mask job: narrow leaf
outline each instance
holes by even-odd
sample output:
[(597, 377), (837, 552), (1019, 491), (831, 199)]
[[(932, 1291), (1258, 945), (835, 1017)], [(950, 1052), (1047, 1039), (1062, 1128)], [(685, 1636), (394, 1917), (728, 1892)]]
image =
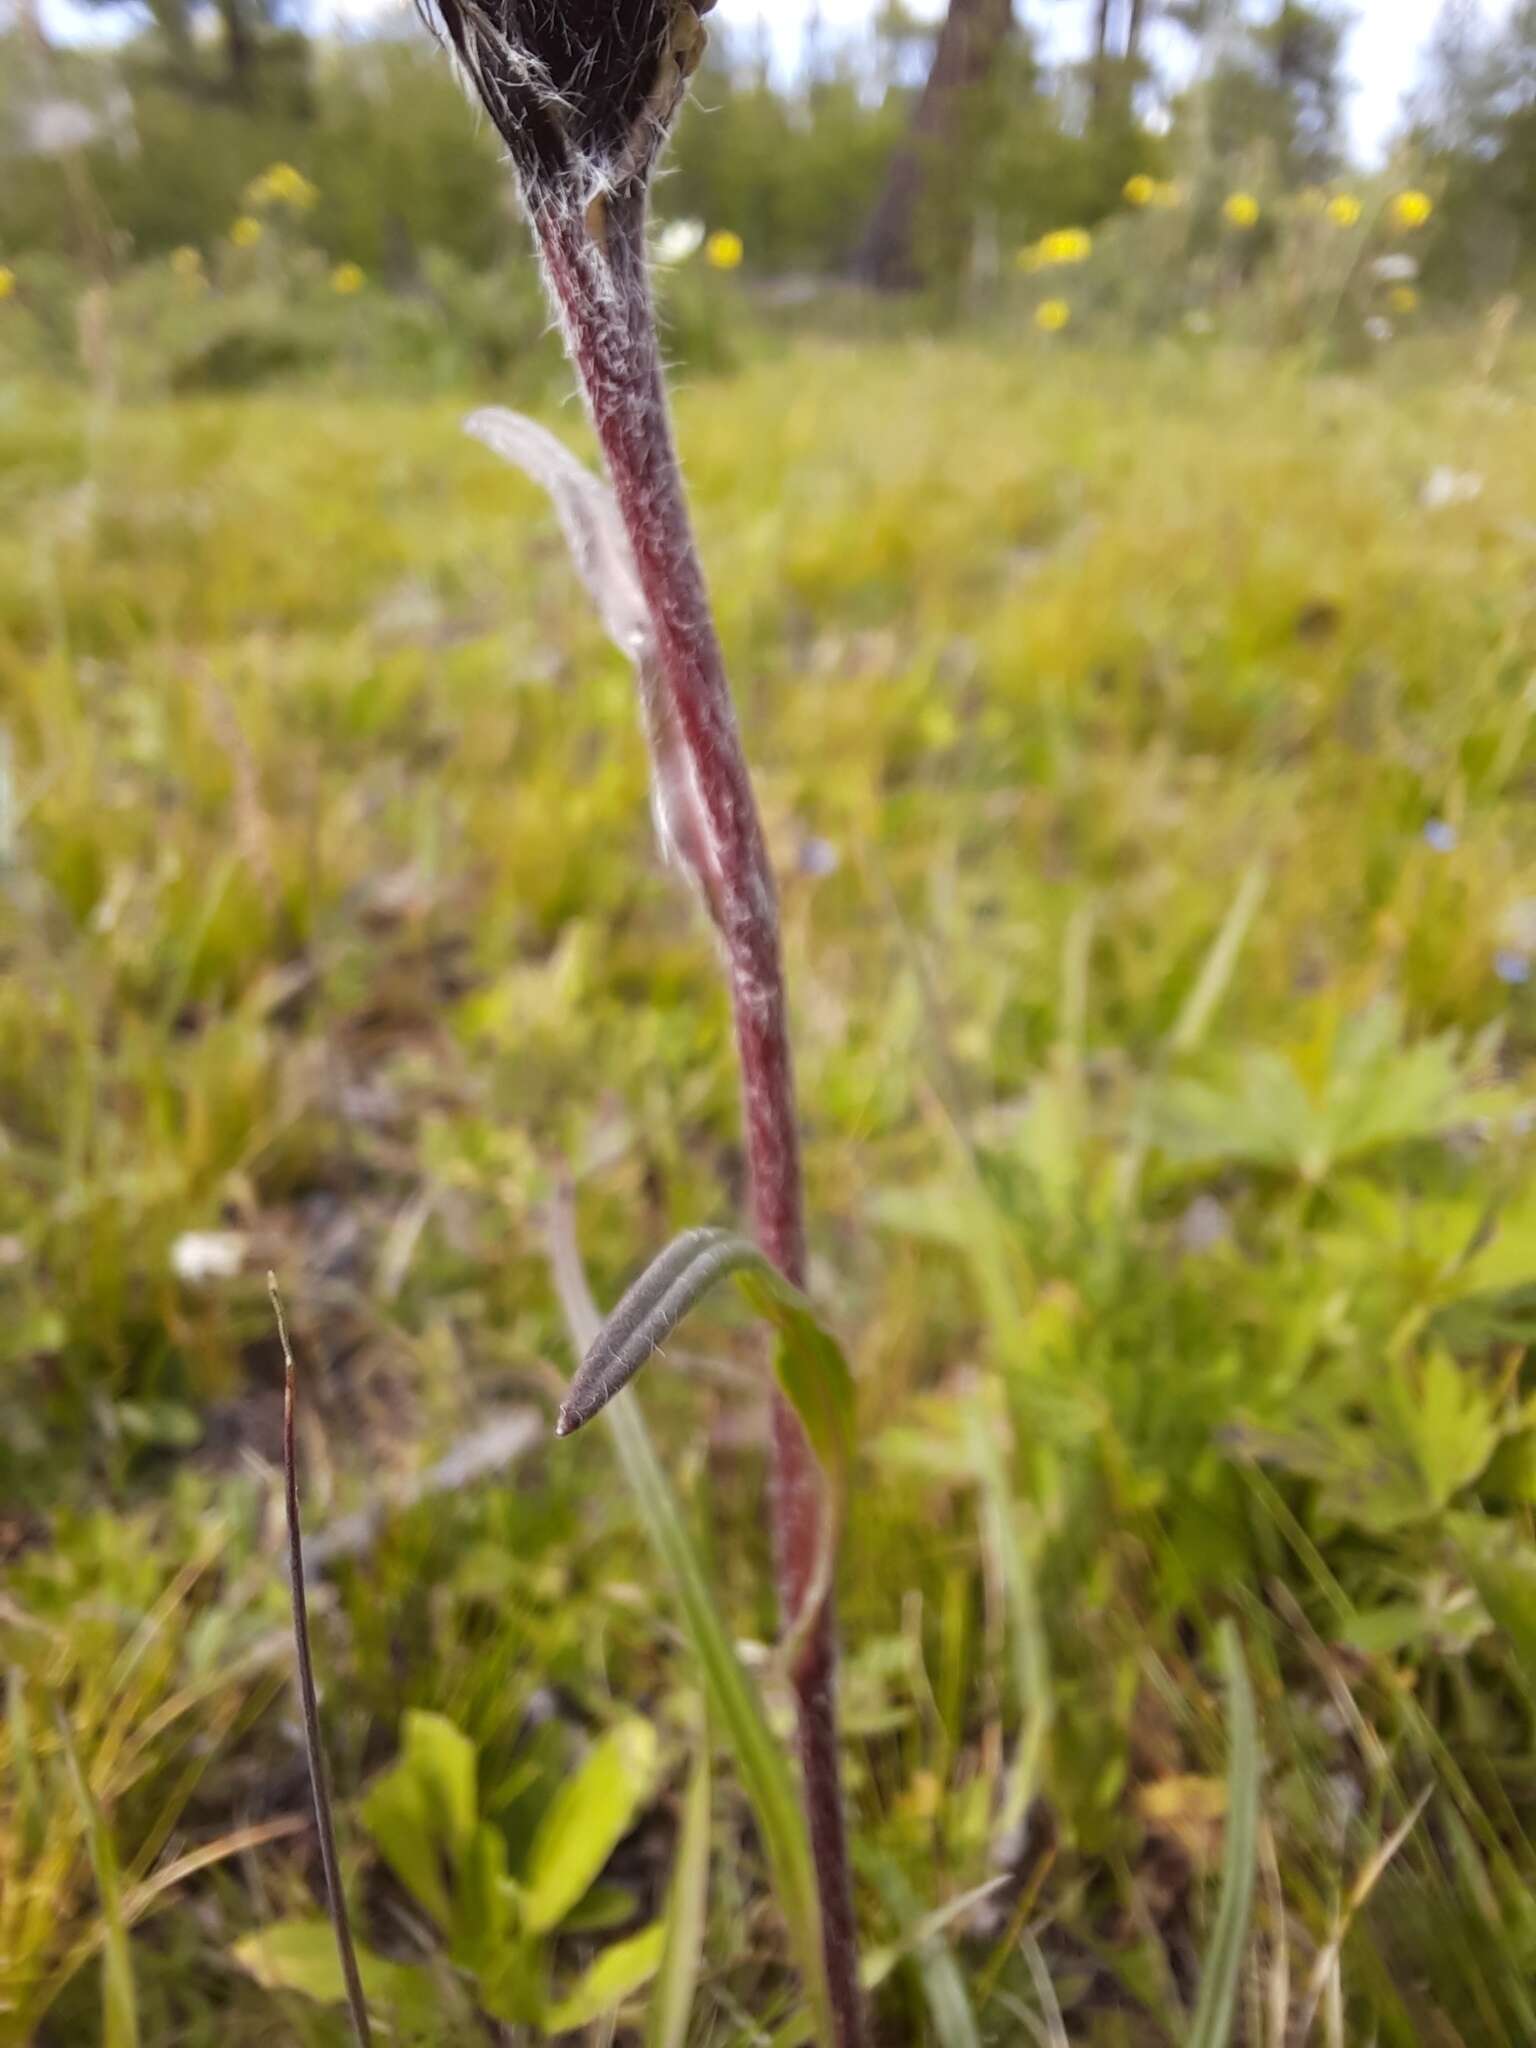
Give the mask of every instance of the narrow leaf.
[(853, 1457), (855, 1392), (845, 1357), (807, 1298), (778, 1272), (753, 1243), (725, 1230), (702, 1228), (684, 1233), (663, 1251), (625, 1293), (586, 1352), (557, 1420), (556, 1435), (568, 1437), (592, 1419), (628, 1384), (710, 1290), (728, 1277), (736, 1276), (750, 1307), (781, 1336), (774, 1365), (778, 1378), (833, 1486), (839, 1488)]
[(666, 1936), (658, 1977), (647, 2011), (646, 2048), (685, 2048), (706, 1936), (711, 1835), (711, 1778), (708, 1730), (702, 1734), (685, 1795), (665, 1920)]
[(84, 1826), (90, 1860), (100, 1902), (103, 1926), (102, 1984), (102, 2035), (104, 2048), (138, 2048), (139, 2038), (136, 1996), (126, 1923), (122, 1908), (120, 1870), (107, 1823), (91, 1791), (63, 1711), (59, 1715), (59, 1729), (69, 1780)]
[(1228, 1620), (1219, 1631), (1219, 1650), (1227, 1681), (1230, 1747), (1227, 1816), (1222, 1880), (1212, 1938), (1201, 1981), (1199, 1998), (1188, 2039), (1188, 2048), (1226, 2048), (1231, 2040), (1251, 1913), (1257, 1851), (1260, 1765), (1253, 1697), (1236, 1627)]
[(918, 1906), (903, 1871), (893, 1859), (883, 1856), (871, 1859), (872, 1874), (913, 1955), (939, 2048), (981, 2048), (976, 2019), (962, 1975), (943, 1933), (919, 1928)]
[(1180, 1054), (1192, 1053), (1203, 1043), (1211, 1021), (1227, 990), (1251, 926), (1269, 886), (1269, 864), (1260, 857), (1245, 870), (1221, 926), (1179, 1014), (1168, 1041), (1171, 1051)]
[(755, 1685), (743, 1667), (708, 1588), (700, 1560), (636, 1403), (622, 1403), (611, 1409), (610, 1422), (618, 1453), (651, 1541), (669, 1572), (693, 1652), (703, 1672), (713, 1713), (731, 1745), (744, 1788), (755, 1812), (778, 1901), (788, 1926), (813, 2016), (813, 2039), (830, 2047), (836, 2039), (823, 1958), (815, 1867), (795, 1781), (786, 1756), (769, 1723)]
[(718, 923), (720, 916), (719, 869), (709, 824), (698, 796), (690, 758), (669, 692), (662, 685), (654, 629), (622, 518), (611, 490), (552, 434), (528, 418), (500, 407), (480, 408), (464, 421), (465, 431), (544, 489), (554, 506), (577, 571), (611, 640), (635, 666), (651, 767), (654, 818), (664, 855), (677, 860), (689, 875)]
[[(691, 1646), (703, 1674), (711, 1712), (729, 1744), (757, 1822), (776, 1897), (784, 1917), (810, 2009), (810, 2037), (821, 2048), (836, 2048), (837, 2038), (825, 1966), (815, 1865), (793, 1774), (768, 1721), (757, 1688), (742, 1665), (709, 1590), (704, 1570), (675, 1496), (658, 1459), (637, 1404), (622, 1401), (608, 1411), (616, 1451), (648, 1537), (669, 1576)], [(551, 1261), (562, 1305), (576, 1342), (591, 1349), (600, 1335), (600, 1319), (589, 1294), (572, 1233), (567, 1199), (553, 1204), (550, 1216)]]
[(996, 1838), (1001, 1845), (1015, 1835), (1024, 1822), (1038, 1786), (1054, 1716), (1054, 1698), (1049, 1647), (1041, 1615), (1034, 1565), (1021, 1532), (1013, 1491), (994, 1428), (981, 1416), (967, 1415), (968, 1449), (979, 1485), (982, 1538), (1003, 1589), (1016, 1695), (1022, 1721), (996, 1826)]
[(556, 1422), (556, 1436), (570, 1436), (600, 1412), (668, 1339), (694, 1305), (719, 1281), (733, 1272), (762, 1261), (762, 1254), (749, 1242), (721, 1229), (695, 1229), (680, 1236), (657, 1257), (621, 1298), (584, 1356)]
[(558, 517), (576, 569), (613, 643), (632, 661), (638, 661), (652, 639), (651, 626), (625, 530), (610, 488), (551, 433), (529, 418), (498, 406), (477, 409), (462, 422), (466, 433), (526, 475), (547, 493)]

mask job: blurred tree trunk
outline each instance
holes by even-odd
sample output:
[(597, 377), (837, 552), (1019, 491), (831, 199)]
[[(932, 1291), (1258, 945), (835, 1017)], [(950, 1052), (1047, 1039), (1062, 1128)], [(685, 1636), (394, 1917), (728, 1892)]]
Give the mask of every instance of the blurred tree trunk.
[(148, 10), (162, 41), (171, 71), (177, 79), (184, 82), (192, 77), (194, 70), (192, 35), (187, 0), (148, 0)]
[(911, 290), (923, 282), (917, 247), (919, 225), (936, 165), (965, 142), (965, 103), (990, 79), (1013, 25), (1013, 0), (951, 0), (937, 40), (932, 64), (906, 139), (896, 151), (855, 261), (855, 273), (881, 290)]
[(1110, 32), (1112, 0), (1094, 0), (1095, 19), (1090, 66), (1090, 88), (1092, 109), (1096, 118), (1102, 112), (1108, 93), (1110, 62)]
[(246, 13), (245, 0), (216, 0), (223, 27), (227, 87), (232, 97), (242, 101), (251, 100), (254, 90), (255, 37), (252, 24)]
[(1112, 114), (1127, 115), (1137, 76), (1142, 39), (1149, 11), (1145, 0), (1125, 0), (1124, 7), (1117, 7), (1112, 0), (1094, 0), (1094, 30), (1089, 70), (1091, 112), (1096, 122)]

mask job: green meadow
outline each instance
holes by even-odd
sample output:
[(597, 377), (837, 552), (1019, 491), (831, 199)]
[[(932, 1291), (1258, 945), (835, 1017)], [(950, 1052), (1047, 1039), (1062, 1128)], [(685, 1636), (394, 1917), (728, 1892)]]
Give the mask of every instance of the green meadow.
[[(860, 1925), (885, 2041), (1183, 2045), (1218, 1917), (1232, 1731), (1216, 1636), (1234, 1623), (1258, 1706), (1258, 1873), (1234, 2041), (1462, 2048), (1536, 2040), (1536, 1388), (1526, 1356), (1536, 1316), (1536, 354), (1424, 337), (1359, 373), (1195, 337), (1119, 350), (1057, 338), (785, 343), (729, 374), (681, 379), (679, 432), (781, 893), (803, 1105), (816, 1295), (856, 1375), (860, 1441), (840, 1576), (843, 1722)], [(631, 675), (588, 612), (547, 505), (458, 426), (495, 387), (401, 400), (310, 386), (152, 402), (14, 380), (0, 390), (0, 1345), (0, 2041), (8, 2048), (324, 2048), (343, 2041), (292, 1681), (278, 1463), (282, 1366), (265, 1276), (278, 1275), (302, 1367), (301, 1456), (316, 1575), (313, 1620), (345, 1875), (388, 2039), (443, 2043), (645, 2039), (656, 1922), (683, 1929), (698, 1976), (686, 2041), (726, 2048), (800, 2039), (795, 1975), (749, 1808), (603, 1431), (556, 1444), (548, 1429), (573, 1362), (549, 1270), (545, 1212), (567, 1173), (594, 1291), (607, 1303), (678, 1229), (738, 1218), (742, 1173), (729, 1020), (710, 933), (655, 849)], [(763, 1485), (767, 1372), (748, 1323), (718, 1305), (693, 1320), (636, 1390), (733, 1632), (781, 1719)], [(484, 1844), (517, 1939), (486, 1940)], [(574, 402), (543, 416), (589, 453)]]

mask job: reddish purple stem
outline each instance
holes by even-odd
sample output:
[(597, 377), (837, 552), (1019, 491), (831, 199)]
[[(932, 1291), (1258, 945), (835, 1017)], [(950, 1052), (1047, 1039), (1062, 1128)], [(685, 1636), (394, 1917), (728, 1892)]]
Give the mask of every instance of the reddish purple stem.
[[(699, 877), (723, 940), (735, 1021), (754, 1229), (763, 1251), (796, 1286), (805, 1282), (804, 1210), (797, 1115), (774, 882), (691, 523), (670, 424), (644, 252), (645, 194), (638, 183), (608, 199), (596, 240), (589, 218), (557, 202), (536, 212), (534, 223), (575, 366), (592, 415), (654, 627), (662, 680), (686, 750), (708, 869)], [(863, 2027), (836, 1725), (834, 1617), (829, 1597), (823, 1603), (794, 1670), (805, 1799), (820, 1890), (826, 1960), (840, 2048), (859, 2048)], [(782, 1625), (792, 1627), (816, 1573), (822, 1490), (816, 1460), (792, 1407), (776, 1396), (773, 1420), (773, 1524)]]

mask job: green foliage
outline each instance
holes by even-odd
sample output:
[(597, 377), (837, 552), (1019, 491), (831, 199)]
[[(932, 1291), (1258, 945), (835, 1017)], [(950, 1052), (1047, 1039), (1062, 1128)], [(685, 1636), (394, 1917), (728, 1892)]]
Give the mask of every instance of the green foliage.
[(1209, 1951), (1204, 1961), (1199, 1999), (1191, 2021), (1189, 2048), (1223, 2048), (1234, 2036), (1242, 1970), (1248, 1939), (1258, 1851), (1261, 1769), (1252, 1693), (1238, 1635), (1229, 1622), (1220, 1631), (1219, 1648), (1228, 1688), (1230, 1746), (1222, 1884)]
[(667, 1905), (664, 1948), (646, 2015), (646, 2048), (685, 2048), (707, 1937), (711, 1848), (711, 1780), (709, 1744), (702, 1740), (689, 1777)]
[[(1430, 338), (1370, 376), (1234, 349), (812, 344), (683, 391), (679, 423), (781, 880), (815, 1234), (810, 1288), (846, 1341), (860, 1424), (839, 1585), (860, 1923), (886, 2035), (921, 2043), (956, 2021), (948, 1950), (984, 2043), (1054, 2024), (1089, 2048), (1185, 2040), (1240, 1815), (1219, 1704), (1221, 1621), (1238, 1624), (1264, 1729), (1260, 1905), (1243, 1960), (1265, 2013), (1287, 1956), (1294, 2031), (1310, 1970), (1335, 1939), (1344, 2040), (1533, 2039), (1532, 1590), (1536, 1224), (1530, 952), (1529, 351), (1517, 335), (1488, 386)], [(640, 1396), (657, 1450), (615, 1444), (651, 1506), (632, 1506), (602, 1437), (533, 1455), (507, 1478), (390, 1513), (390, 1485), (505, 1401), (554, 1400), (567, 1348), (541, 1235), (554, 1155), (578, 1168), (581, 1235), (607, 1300), (652, 1246), (721, 1207), (740, 1167), (730, 1026), (705, 933), (651, 849), (630, 676), (574, 595), (547, 506), (458, 432), (474, 392), (425, 401), (322, 389), (131, 403), (30, 381), (0, 386), (0, 941), (0, 1296), (5, 1334), (0, 1617), (0, 2039), (98, 2044), (107, 1918), (57, 1730), (60, 1705), (117, 1863), (140, 2038), (206, 2048), (339, 2038), (291, 1715), (284, 1587), (253, 1467), (270, 1469), (277, 1380), (262, 1273), (279, 1261), (313, 1379), (311, 1540), (352, 1507), (379, 1507), (369, 1550), (323, 1575), (314, 1610), (348, 1881), (375, 2001), (429, 2041), (475, 2037), (481, 2001), (562, 2000), (606, 2000), (682, 1926), (696, 2042), (805, 2028), (786, 1898), (811, 1897), (802, 1846), (761, 1816), (795, 1812), (766, 1600), (756, 1340), (736, 1317), (689, 1323)], [(530, 1933), (521, 1901), (550, 1806), (638, 1714), (654, 1732), (655, 1772), (624, 1777), (579, 1860), (589, 1889), (548, 1933)], [(700, 1642), (714, 1690), (710, 1821), (672, 1822), (699, 1747)], [(1482, 479), (1476, 499), (1425, 501), (1439, 464)], [(389, 1856), (359, 1813), (395, 1798)]]
[[(413, 1711), (403, 1721), (401, 1757), (371, 1788), (359, 1813), (379, 1852), (441, 1936), (449, 1960), (474, 1981), (479, 2009), (498, 2020), (559, 2036), (615, 2011), (652, 1977), (660, 1965), (664, 1931), (660, 1923), (610, 1945), (558, 1996), (549, 1987), (545, 1940), (575, 1915), (620, 1839), (629, 1832), (653, 1788), (655, 1733), (645, 1721), (622, 1722), (602, 1737), (545, 1808), (520, 1875), (509, 1875), (507, 1837), (493, 1821), (480, 1817), (476, 1746), (443, 1716)], [(232, 1953), (259, 1983), (339, 2005), (345, 1989), (329, 1923), (320, 1919), (280, 1923), (242, 1939)], [(428, 1968), (389, 1963), (363, 1949), (358, 1957), (369, 2004), (413, 2031), (432, 2024), (435, 1984)]]

